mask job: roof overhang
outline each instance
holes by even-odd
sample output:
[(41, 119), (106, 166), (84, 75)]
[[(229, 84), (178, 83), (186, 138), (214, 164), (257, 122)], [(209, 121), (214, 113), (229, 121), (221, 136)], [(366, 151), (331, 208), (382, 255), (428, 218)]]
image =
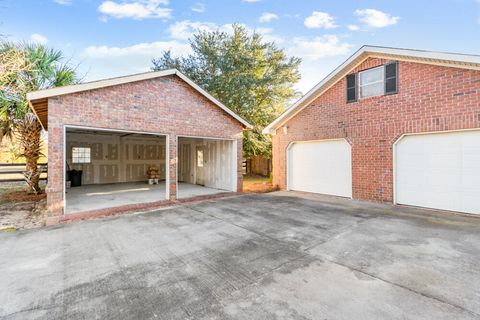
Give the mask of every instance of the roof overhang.
[(379, 58), (435, 65), (458, 68), (480, 70), (480, 55), (471, 55), (415, 50), (370, 46), (363, 46), (349, 58), (321, 81), (281, 115), (263, 130), (263, 134), (275, 134), (276, 130), (324, 93), (345, 76), (368, 58)]
[(250, 124), (222, 103), (200, 87), (185, 75), (175, 69), (171, 69), (167, 70), (150, 72), (102, 80), (48, 89), (27, 93), (27, 99), (32, 109), (39, 119), (43, 127), (47, 130), (48, 126), (48, 98), (80, 92), (114, 86), (134, 82), (152, 79), (167, 76), (176, 75), (205, 97), (239, 122), (246, 128), (252, 128), (252, 125)]

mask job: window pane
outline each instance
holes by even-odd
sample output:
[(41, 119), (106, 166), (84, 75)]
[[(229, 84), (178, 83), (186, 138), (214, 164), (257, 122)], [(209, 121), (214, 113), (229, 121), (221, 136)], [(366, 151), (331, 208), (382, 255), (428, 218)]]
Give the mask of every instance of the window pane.
[(379, 67), (381, 68), (377, 68), (360, 72), (359, 76), (360, 78), (360, 86), (368, 85), (369, 84), (379, 82), (383, 82), (384, 78), (384, 67)]
[(364, 98), (365, 97), (376, 96), (383, 95), (384, 93), (384, 86), (383, 82), (379, 82), (377, 83), (376, 83), (360, 87), (360, 97)]
[(90, 163), (90, 160), (91, 148), (85, 147), (73, 147), (72, 150), (72, 162), (75, 163)]

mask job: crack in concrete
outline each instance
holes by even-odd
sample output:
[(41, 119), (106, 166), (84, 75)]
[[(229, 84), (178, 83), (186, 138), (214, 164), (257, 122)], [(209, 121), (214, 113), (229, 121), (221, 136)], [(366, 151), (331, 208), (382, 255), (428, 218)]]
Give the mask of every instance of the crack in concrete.
[(338, 262), (328, 258), (322, 255), (322, 259), (329, 262), (340, 266), (348, 269), (352, 271), (358, 272), (370, 277), (378, 280), (393, 286), (401, 288), (410, 292), (441, 303), (446, 304), (457, 309), (464, 311), (476, 317), (480, 317), (480, 314), (461, 306), (449, 301), (447, 301), (433, 295), (421, 292), (407, 286), (384, 279), (378, 276), (360, 269)]
[(331, 236), (331, 237), (327, 238), (308, 247), (304, 249), (304, 251), (308, 251), (316, 247), (324, 244), (328, 242), (339, 238), (346, 234), (351, 233), (354, 229), (367, 222), (376, 218), (377, 217), (371, 216), (373, 217), (364, 218), (364, 220), (358, 221), (352, 224), (345, 227), (341, 232)]

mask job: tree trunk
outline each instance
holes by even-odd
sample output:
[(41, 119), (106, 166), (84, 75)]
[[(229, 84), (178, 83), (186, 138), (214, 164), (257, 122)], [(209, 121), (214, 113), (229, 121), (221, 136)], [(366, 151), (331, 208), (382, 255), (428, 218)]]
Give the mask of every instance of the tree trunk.
[(43, 192), (39, 186), (40, 176), (41, 173), (38, 168), (38, 160), (41, 155), (41, 136), (42, 128), (38, 120), (34, 114), (28, 113), (23, 120), (19, 124), (19, 128), (18, 132), (23, 151), (22, 155), (25, 159), (26, 163), (26, 168), (24, 175), (26, 181), (29, 189), (29, 192), (37, 194)]

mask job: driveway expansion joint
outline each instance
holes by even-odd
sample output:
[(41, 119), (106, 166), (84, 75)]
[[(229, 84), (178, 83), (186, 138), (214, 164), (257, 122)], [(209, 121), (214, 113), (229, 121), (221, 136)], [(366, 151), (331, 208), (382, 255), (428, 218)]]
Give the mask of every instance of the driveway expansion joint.
[(338, 262), (327, 257), (321, 254), (322, 259), (329, 262), (348, 269), (352, 271), (358, 272), (375, 279), (396, 287), (398, 287), (418, 295), (420, 295), (426, 298), (434, 300), (441, 303), (446, 304), (457, 309), (464, 311), (476, 317), (480, 318), (480, 314), (451, 302), (442, 299), (433, 295), (421, 292), (406, 286), (388, 280), (377, 276), (373, 274), (357, 268)]

